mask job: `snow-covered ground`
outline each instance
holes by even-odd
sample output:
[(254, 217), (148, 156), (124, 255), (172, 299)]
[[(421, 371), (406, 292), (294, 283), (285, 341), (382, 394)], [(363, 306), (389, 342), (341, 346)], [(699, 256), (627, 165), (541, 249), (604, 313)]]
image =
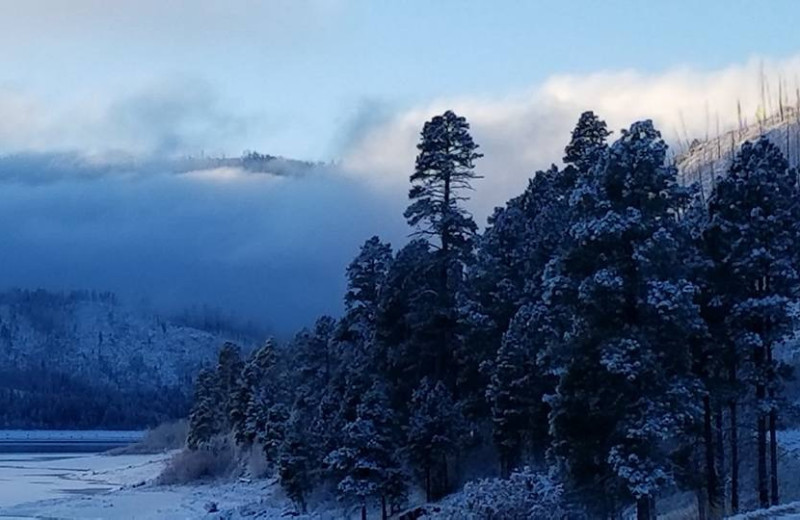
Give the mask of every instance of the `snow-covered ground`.
[[(176, 520), (206, 518), (236, 518), (252, 512), (251, 518), (280, 518), (286, 511), (286, 501), (279, 494), (277, 486), (267, 481), (205, 484), (189, 486), (156, 486), (151, 483), (164, 466), (170, 455), (138, 455), (118, 456), (71, 454), (10, 454), (0, 456), (0, 518), (107, 519)], [(217, 503), (221, 513), (208, 513), (205, 506), (212, 502)]]

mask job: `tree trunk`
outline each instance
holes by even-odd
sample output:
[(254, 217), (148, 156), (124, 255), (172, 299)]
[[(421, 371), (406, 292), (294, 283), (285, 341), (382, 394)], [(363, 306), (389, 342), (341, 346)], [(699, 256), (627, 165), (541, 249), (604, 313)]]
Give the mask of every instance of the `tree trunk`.
[(775, 407), (775, 388), (772, 347), (768, 344), (767, 349), (768, 377), (769, 393), (770, 400), (769, 425), (770, 466), (771, 471), (770, 476), (770, 484), (771, 492), (770, 497), (771, 505), (778, 505), (779, 501), (778, 465), (776, 432), (777, 422), (777, 411)]
[(756, 398), (758, 410), (757, 423), (757, 486), (759, 505), (762, 509), (769, 506), (769, 491), (767, 477), (767, 423), (766, 416), (762, 409), (766, 397), (765, 386), (761, 381), (756, 386)]
[(381, 495), (381, 516), (382, 520), (387, 520), (388, 518), (386, 495)]
[(442, 457), (442, 472), (443, 472), (441, 496), (446, 495), (449, 489), (449, 477), (447, 456), (443, 454)]
[(726, 492), (726, 480), (727, 476), (725, 466), (724, 428), (723, 422), (724, 414), (722, 405), (718, 404), (715, 416), (715, 420), (716, 458), (719, 499), (720, 509), (723, 515), (725, 514)]
[(645, 496), (637, 499), (637, 520), (652, 520), (653, 516), (653, 499), (649, 496)]
[(708, 499), (704, 489), (702, 487), (697, 490), (696, 494), (697, 502), (697, 516), (698, 520), (707, 520), (707, 507)]
[(769, 415), (770, 454), (771, 476), (770, 475), (771, 491), (771, 505), (779, 505), (778, 464), (776, 430), (776, 411), (772, 409)]
[(367, 520), (367, 514), (366, 505), (363, 503), (362, 502), (361, 509), (361, 520)]
[(704, 428), (705, 462), (706, 490), (708, 504), (708, 511), (710, 518), (715, 519), (721, 518), (718, 480), (716, 470), (715, 442), (712, 421), (712, 410), (710, 397), (707, 393), (703, 398), (704, 412)]
[(431, 502), (432, 498), (431, 487), (431, 471), (430, 464), (425, 465), (425, 480), (426, 498), (426, 502)]
[(730, 513), (734, 514), (738, 513), (739, 507), (739, 458), (738, 435), (737, 404), (736, 400), (732, 399), (729, 404), (731, 426), (730, 439), (731, 463), (731, 482), (730, 497), (731, 509)]

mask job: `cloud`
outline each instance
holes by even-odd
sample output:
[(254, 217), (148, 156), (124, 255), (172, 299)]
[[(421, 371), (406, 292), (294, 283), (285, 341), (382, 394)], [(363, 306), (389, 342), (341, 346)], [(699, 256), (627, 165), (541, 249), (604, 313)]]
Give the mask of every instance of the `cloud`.
[(116, 291), (130, 303), (144, 298), (160, 309), (175, 310), (192, 305), (209, 305), (263, 325), (284, 336), (323, 313), (339, 313), (344, 289), (344, 269), (365, 239), (374, 234), (401, 241), (406, 233), (399, 216), (401, 209), (367, 191), (366, 187), (322, 167), (307, 167), (302, 176), (263, 173), (230, 166), (175, 171), (183, 163), (153, 162), (132, 170), (126, 164), (99, 163), (74, 155), (30, 155), (18, 160), (0, 160), (0, 239), (4, 253), (0, 257), (0, 287), (90, 288)]
[(207, 82), (197, 79), (178, 78), (167, 81), (151, 82), (143, 86), (110, 95), (97, 94), (81, 101), (60, 103), (39, 98), (29, 92), (10, 87), (0, 88), (0, 153), (43, 152), (47, 153), (76, 151), (100, 155), (118, 151), (137, 156), (172, 156), (209, 150), (213, 151), (228, 150), (242, 142), (256, 123), (254, 116), (238, 113), (229, 106)]
[(651, 118), (678, 153), (685, 147), (686, 140), (716, 133), (718, 117), (721, 131), (738, 126), (738, 104), (743, 118), (753, 124), (761, 101), (761, 72), (763, 68), (765, 98), (768, 112), (778, 110), (778, 84), (787, 104), (798, 105), (796, 90), (800, 73), (800, 56), (781, 60), (755, 59), (718, 70), (706, 71), (684, 68), (649, 74), (633, 71), (613, 71), (582, 75), (557, 75), (524, 91), (501, 97), (456, 97), (442, 99), (395, 113), (378, 121), (369, 128), (359, 127), (359, 135), (342, 151), (342, 167), (351, 175), (385, 192), (403, 192), (413, 167), (419, 133), (423, 123), (435, 114), (451, 109), (470, 120), (473, 134), (485, 156), (477, 166), (486, 179), (475, 182), (476, 192), (470, 206), (482, 220), (492, 208), (523, 190), (527, 180), (536, 170), (560, 163), (570, 133), (582, 110), (593, 110), (608, 122), (610, 128), (616, 131), (639, 119)]

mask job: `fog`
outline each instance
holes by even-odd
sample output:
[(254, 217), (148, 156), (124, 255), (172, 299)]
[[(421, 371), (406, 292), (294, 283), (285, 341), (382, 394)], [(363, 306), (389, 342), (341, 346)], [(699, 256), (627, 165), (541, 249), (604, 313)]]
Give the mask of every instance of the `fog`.
[(364, 240), (375, 233), (394, 241), (406, 239), (400, 200), (376, 195), (328, 167), (313, 167), (302, 174), (277, 176), (229, 167), (180, 172), (175, 161), (149, 161), (134, 166), (117, 161), (95, 162), (75, 154), (30, 154), (0, 159), (0, 286), (57, 289), (85, 288), (116, 291), (127, 303), (146, 304), (160, 311), (175, 311), (187, 306), (206, 305), (251, 321), (279, 335), (285, 335), (323, 313), (339, 313), (346, 266)]

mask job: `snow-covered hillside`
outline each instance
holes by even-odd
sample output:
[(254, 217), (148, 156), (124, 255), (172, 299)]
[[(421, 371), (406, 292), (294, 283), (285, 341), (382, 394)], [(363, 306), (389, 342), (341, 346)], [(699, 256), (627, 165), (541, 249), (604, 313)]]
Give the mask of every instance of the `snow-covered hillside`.
[[(103, 407), (120, 407), (112, 403), (114, 393), (129, 394), (145, 401), (148, 394), (165, 394), (165, 388), (176, 394), (189, 394), (193, 377), (202, 366), (210, 364), (224, 341), (232, 340), (247, 344), (248, 339), (231, 332), (210, 331), (179, 324), (150, 313), (138, 311), (119, 303), (113, 295), (84, 292), (59, 294), (42, 291), (11, 291), (0, 295), (0, 370), (4, 374), (0, 386), (0, 398), (13, 404), (23, 402), (33, 394), (55, 394), (55, 399), (64, 398), (66, 392), (76, 392), (76, 397), (92, 393), (97, 399), (107, 397), (108, 404), (99, 403), (97, 414), (108, 415)], [(9, 423), (7, 418), (5, 424), (25, 427), (54, 426), (43, 418), (32, 424)], [(63, 410), (50, 414), (67, 418), (74, 412)], [(125, 415), (117, 410), (115, 415)], [(85, 424), (69, 426), (91, 426)]]
[(741, 144), (747, 141), (753, 141), (764, 135), (779, 147), (791, 166), (800, 165), (800, 111), (793, 107), (784, 107), (783, 112), (773, 115), (759, 124), (743, 125), (739, 128), (705, 140), (696, 140), (688, 145), (688, 149), (675, 159), (683, 180), (687, 183), (698, 183), (702, 186), (704, 195), (710, 194), (715, 178), (726, 173), (728, 167)]

